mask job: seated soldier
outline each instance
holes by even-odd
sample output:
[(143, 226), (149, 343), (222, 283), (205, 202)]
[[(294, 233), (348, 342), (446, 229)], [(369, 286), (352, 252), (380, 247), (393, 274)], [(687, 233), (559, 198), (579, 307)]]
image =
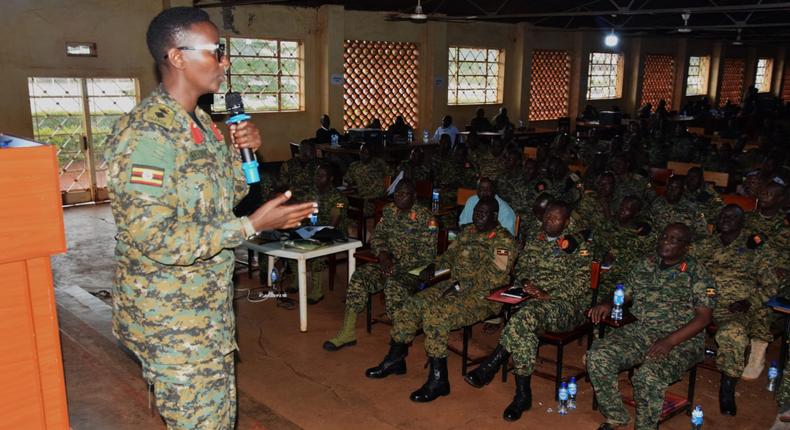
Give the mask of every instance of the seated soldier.
[(750, 338), (754, 344), (759, 340), (766, 344), (772, 340), (770, 332), (766, 333), (760, 328), (766, 325), (766, 321), (754, 321), (769, 318), (764, 312), (753, 312), (775, 294), (778, 281), (773, 266), (776, 256), (772, 247), (773, 240), (744, 229), (744, 211), (734, 203), (723, 208), (717, 217), (716, 226), (717, 234), (706, 238), (695, 245), (692, 253), (697, 260), (706, 262), (706, 266), (717, 286), (717, 302), (713, 314), (713, 320), (717, 327), (715, 338), (718, 348), (716, 362), (721, 374), (719, 401), (721, 414), (736, 416), (735, 387), (743, 372), (745, 364), (744, 357)]
[(595, 190), (585, 190), (584, 194), (578, 205), (577, 211), (581, 222), (585, 227), (594, 231), (601, 228), (612, 219), (618, 204), (614, 201), (615, 179), (614, 173), (608, 172), (604, 172), (598, 178), (595, 185)]
[(547, 207), (554, 199), (549, 193), (542, 193), (536, 197), (532, 205), (531, 210), (532, 217), (523, 221), (520, 227), (520, 234), (522, 242), (536, 239), (541, 231), (543, 223), (543, 216)]
[(652, 218), (652, 225), (659, 226), (665, 226), (671, 223), (683, 223), (692, 230), (692, 241), (708, 236), (707, 221), (703, 213), (696, 204), (683, 198), (685, 182), (685, 177), (677, 175), (673, 175), (668, 181), (665, 195), (657, 198), (653, 201), (650, 207), (650, 214)]
[(630, 161), (625, 153), (619, 153), (613, 155), (610, 162), (611, 169), (615, 175), (616, 183), (614, 193), (615, 205), (619, 205), (620, 201), (627, 195), (633, 195), (639, 198), (647, 204), (651, 203), (655, 197), (649, 178), (641, 175), (632, 171)]
[[(314, 187), (307, 195), (307, 201), (314, 201), (318, 202), (317, 226), (332, 226), (347, 235), (347, 212), (348, 202), (345, 196), (339, 193), (333, 185), (334, 177), (334, 168), (329, 163), (321, 163), (317, 168), (314, 181)], [(309, 259), (307, 264), (311, 275), (311, 287), (307, 296), (308, 304), (315, 304), (323, 300), (323, 292), (321, 283), (323, 271), (327, 268), (326, 257)], [(292, 273), (296, 270), (295, 260), (288, 259)]]
[(503, 157), (502, 158), (504, 147), (500, 139), (495, 139), (488, 145), (487, 150), (480, 151), (480, 152), (475, 161), (478, 171), (478, 177), (487, 177), (495, 180), (505, 172), (505, 167)]
[(560, 159), (556, 157), (548, 157), (546, 167), (546, 177), (540, 182), (537, 185), (539, 191), (546, 191), (558, 199), (567, 203), (573, 207), (577, 204), (581, 197), (581, 191), (580, 178), (574, 173), (568, 171), (567, 165)]
[[(782, 209), (786, 198), (786, 188), (777, 182), (769, 182), (759, 190), (757, 210), (746, 215), (744, 228), (748, 234), (759, 234), (770, 242), (773, 249), (777, 250), (776, 258), (772, 261), (772, 269), (786, 271), (790, 268), (790, 232), (786, 216)], [(743, 380), (753, 380), (758, 378), (764, 369), (765, 354), (768, 344), (774, 339), (769, 326), (774, 317), (771, 309), (763, 306), (755, 306), (748, 312), (762, 315), (753, 317), (754, 323), (750, 330), (761, 334), (752, 339), (749, 358), (742, 376)], [(778, 292), (780, 296), (789, 297), (787, 276), (785, 276)]]
[(384, 197), (386, 193), (385, 178), (391, 174), (390, 169), (386, 162), (380, 158), (372, 155), (369, 147), (364, 143), (359, 150), (359, 160), (352, 163), (349, 167), (343, 179), (343, 181), (356, 189), (356, 195), (367, 200), (364, 209), (364, 215), (369, 216), (374, 215), (374, 206), (371, 200), (377, 198)]
[(295, 200), (304, 200), (314, 185), (314, 177), (318, 163), (316, 159), (316, 154), (315, 141), (312, 139), (304, 139), (299, 146), (299, 155), (287, 161), (281, 165), (280, 172), (280, 179), (283, 183), (283, 187), (292, 191)]
[(423, 279), (430, 278), (436, 268), (450, 268), (451, 279), (440, 283), (410, 297), (394, 316), (389, 352), (378, 366), (368, 369), (365, 375), (371, 378), (383, 378), (391, 374), (403, 374), (407, 371), (405, 359), (409, 345), (421, 329), (425, 335), (425, 347), (430, 366), (427, 382), (419, 389), (411, 394), (411, 400), (418, 402), (428, 402), (450, 393), (447, 366), (447, 344), (450, 331), (475, 323), (499, 312), (501, 304), (484, 299), (491, 290), (507, 283), (517, 250), (514, 237), (497, 223), (498, 202), (493, 198), (489, 197), (480, 200), (474, 211), (474, 223), (463, 230), (449, 248), (420, 274)]
[(490, 121), (485, 117), (485, 113), (483, 108), (479, 108), (476, 110), (475, 117), (471, 121), (470, 125), (466, 128), (470, 131), (478, 132), (490, 132), (493, 126)]
[(712, 185), (704, 181), (703, 169), (695, 166), (688, 170), (686, 176), (685, 185), (684, 198), (697, 205), (710, 223), (714, 223), (720, 211), (724, 206), (723, 201)]
[(419, 281), (417, 277), (409, 274), (409, 271), (429, 264), (436, 254), (438, 224), (429, 210), (415, 203), (416, 195), (414, 183), (407, 179), (399, 182), (394, 195), (394, 204), (389, 204), (384, 208), (382, 217), (375, 228), (371, 241), (371, 247), (380, 262), (367, 264), (356, 269), (351, 278), (346, 293), (345, 314), (342, 327), (336, 336), (323, 344), (324, 349), (331, 351), (356, 344), (355, 327), (357, 316), (365, 307), (369, 294), (384, 290), (386, 312), (393, 319), (395, 312), (417, 288)]
[(476, 195), (470, 197), (465, 204), (463, 209), (459, 217), (459, 225), (462, 226), (473, 222), (473, 215), (474, 209), (480, 200), (484, 198), (495, 198), (498, 203), (498, 221), (500, 225), (506, 229), (513, 235), (515, 234), (515, 214), (507, 202), (497, 195), (494, 182), (488, 178), (484, 177), (479, 180)]
[(655, 249), (655, 237), (652, 231), (652, 227), (639, 216), (643, 205), (637, 196), (626, 196), (622, 200), (615, 216), (615, 220), (608, 222), (593, 232), (595, 252), (595, 258), (599, 257), (603, 267), (607, 269), (601, 273), (601, 283), (599, 291), (599, 297), (608, 297), (612, 294), (617, 283), (622, 283), (627, 275), (638, 261)]
[(585, 242), (567, 233), (571, 212), (567, 203), (556, 201), (549, 204), (543, 216), (541, 233), (537, 238), (527, 241), (516, 263), (515, 278), (523, 287), (529, 298), (511, 318), (504, 329), (498, 345), (492, 354), (483, 361), (480, 366), (468, 374), (464, 379), (472, 386), (481, 388), (489, 383), (511, 354), (515, 365), (516, 385), (515, 396), (503, 413), (504, 420), (513, 421), (518, 420), (523, 412), (531, 408), (532, 400), (530, 379), (536, 362), (539, 343), (539, 334), (544, 331), (568, 331), (584, 320), (583, 311), (589, 306), (590, 300), (588, 293), (592, 258)]
[(505, 151), (504, 160), (504, 172), (496, 179), (498, 192), (504, 200), (508, 202), (515, 212), (519, 214), (526, 214), (529, 210), (532, 201), (529, 199), (531, 196), (530, 190), (527, 186), (527, 179), (525, 175), (524, 162), (522, 152), (516, 146), (511, 146)]
[(411, 150), (408, 159), (400, 162), (396, 171), (396, 175), (403, 171), (404, 175), (404, 178), (408, 178), (415, 182), (422, 181), (426, 181), (430, 180), (430, 168), (424, 159), (424, 151), (420, 148), (415, 148)]
[(405, 122), (403, 116), (398, 115), (395, 120), (393, 124), (387, 129), (387, 138), (390, 143), (413, 143), (408, 141), (408, 137), (409, 131), (412, 131), (412, 140), (414, 140), (413, 129), (410, 125)]
[[(693, 233), (684, 224), (674, 223), (666, 227), (659, 238), (656, 253), (639, 262), (625, 280), (626, 304), (633, 302), (631, 312), (638, 321), (611, 331), (606, 337), (595, 341), (587, 354), (586, 361), (590, 379), (599, 403), (599, 410), (607, 419), (598, 430), (625, 429), (630, 420), (618, 387), (618, 375), (622, 371), (636, 367), (632, 380), (636, 414), (635, 430), (653, 430), (657, 428), (663, 407), (665, 391), (670, 384), (680, 379), (684, 372), (703, 359), (704, 330), (710, 322), (716, 294), (715, 285), (702, 264), (687, 255)], [(609, 302), (592, 308), (588, 313), (593, 323), (598, 324), (610, 315), (613, 304)]]

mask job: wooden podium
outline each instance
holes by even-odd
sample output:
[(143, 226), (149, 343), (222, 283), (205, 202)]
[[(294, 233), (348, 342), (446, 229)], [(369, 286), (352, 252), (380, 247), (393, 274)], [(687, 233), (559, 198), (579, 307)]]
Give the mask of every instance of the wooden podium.
[(0, 134), (0, 429), (69, 429), (68, 414), (50, 260), (51, 255), (66, 251), (57, 162), (55, 147), (36, 143)]

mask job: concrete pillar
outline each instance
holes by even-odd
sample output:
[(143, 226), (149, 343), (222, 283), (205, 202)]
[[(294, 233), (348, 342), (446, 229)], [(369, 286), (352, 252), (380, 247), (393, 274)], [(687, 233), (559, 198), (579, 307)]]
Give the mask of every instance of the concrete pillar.
[(318, 65), (320, 82), (319, 87), (319, 105), (322, 113), (328, 114), (334, 127), (341, 131), (344, 123), (343, 116), (344, 105), (343, 96), (344, 88), (342, 79), (334, 79), (344, 77), (344, 7), (337, 5), (323, 5), (318, 10), (318, 38), (319, 52)]
[(719, 88), (719, 83), (723, 65), (722, 64), (723, 46), (721, 41), (716, 41), (713, 45), (710, 59), (708, 87), (708, 95), (713, 106), (718, 106)]
[(675, 77), (673, 86), (674, 90), (672, 102), (673, 109), (679, 112), (681, 111), (684, 103), (686, 74), (687, 70), (688, 56), (688, 39), (679, 39), (676, 45), (675, 60)]

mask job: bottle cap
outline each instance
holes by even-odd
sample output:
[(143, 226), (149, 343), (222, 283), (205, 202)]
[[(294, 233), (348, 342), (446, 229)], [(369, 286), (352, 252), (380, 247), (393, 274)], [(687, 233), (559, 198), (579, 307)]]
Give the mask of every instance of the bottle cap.
[(562, 388), (568, 389), (567, 388), (567, 384), (566, 382), (562, 382), (561, 387)]
[(770, 366), (771, 367), (777, 367), (777, 362), (775, 361), (771, 361)]
[(569, 381), (570, 383), (574, 383), (576, 382), (576, 378), (574, 377), (570, 377)]
[(616, 289), (624, 289), (624, 287), (622, 283), (617, 283), (616, 285)]

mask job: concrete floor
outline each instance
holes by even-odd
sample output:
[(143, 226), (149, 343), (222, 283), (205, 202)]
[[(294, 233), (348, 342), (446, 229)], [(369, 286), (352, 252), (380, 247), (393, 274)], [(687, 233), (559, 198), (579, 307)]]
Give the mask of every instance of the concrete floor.
[[(586, 381), (579, 384), (579, 408), (566, 416), (556, 415), (552, 381), (533, 377), (534, 408), (515, 424), (501, 420), (502, 411), (512, 398), (513, 377), (503, 384), (497, 379), (481, 391), (466, 385), (460, 374), (460, 357), (451, 353), (449, 363), (452, 394), (429, 404), (415, 404), (407, 396), (425, 381), (423, 338), (416, 339), (408, 357), (408, 374), (375, 381), (364, 377), (364, 369), (377, 364), (387, 350), (388, 326), (376, 325), (371, 335), (365, 334), (362, 315), (358, 325), (358, 345), (332, 354), (321, 349), (323, 341), (334, 335), (342, 318), (346, 268), (339, 266), (335, 292), (327, 292), (325, 301), (308, 308), (309, 332), (298, 332), (298, 311), (279, 308), (273, 300), (254, 304), (243, 298), (237, 300), (238, 341), (239, 429), (463, 429), (470, 428), (595, 429), (603, 418), (591, 409), (592, 389)], [(76, 430), (93, 429), (164, 429), (155, 411), (148, 410), (147, 387), (140, 377), (139, 366), (118, 348), (109, 330), (110, 306), (88, 293), (110, 289), (113, 266), (112, 256), (114, 228), (108, 205), (68, 208), (65, 213), (69, 252), (53, 258), (53, 264), (72, 427)], [(717, 403), (718, 373), (702, 369), (698, 371), (696, 400), (706, 410), (705, 429), (768, 429), (773, 422), (777, 410), (771, 394), (765, 391), (765, 372), (759, 381), (738, 384), (739, 416), (732, 418), (719, 416)], [(483, 350), (497, 343), (498, 333), (483, 333), (477, 325), (472, 348)], [(581, 368), (582, 347), (574, 344), (566, 349), (566, 363)], [(541, 349), (540, 371), (552, 372), (554, 349), (548, 346)], [(661, 425), (661, 429), (689, 429), (688, 417), (681, 414)], [(240, 266), (236, 289), (257, 287), (257, 277), (249, 278)], [(682, 394), (686, 388), (685, 380), (674, 385), (670, 390)], [(778, 357), (778, 341), (769, 348), (769, 360)], [(375, 299), (378, 313), (383, 306)]]

